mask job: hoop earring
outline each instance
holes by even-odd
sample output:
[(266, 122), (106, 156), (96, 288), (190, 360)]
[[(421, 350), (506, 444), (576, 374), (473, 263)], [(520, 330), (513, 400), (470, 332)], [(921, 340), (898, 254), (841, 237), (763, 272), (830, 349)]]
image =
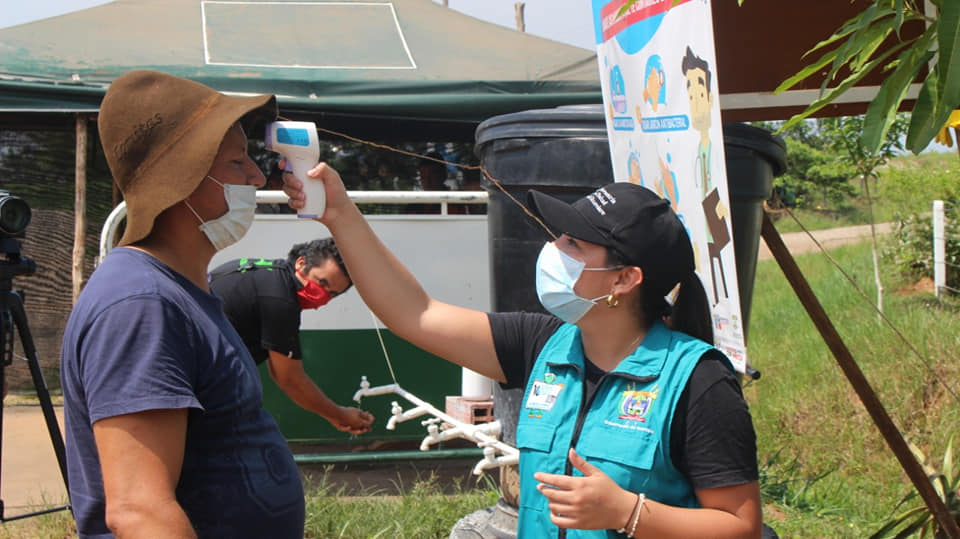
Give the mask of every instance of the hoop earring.
[(606, 305), (610, 308), (616, 308), (619, 304), (619, 298), (612, 293), (606, 297)]

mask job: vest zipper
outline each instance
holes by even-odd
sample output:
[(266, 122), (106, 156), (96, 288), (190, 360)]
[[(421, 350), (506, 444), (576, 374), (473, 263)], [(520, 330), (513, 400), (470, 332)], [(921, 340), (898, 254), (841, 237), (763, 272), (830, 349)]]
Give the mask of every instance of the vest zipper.
[[(575, 426), (568, 449), (574, 448), (578, 440), (590, 406), (605, 380), (611, 375), (636, 381), (646, 383), (658, 377), (654, 376), (639, 377), (626, 373), (620, 373), (613, 371), (604, 374), (598, 381), (593, 392), (590, 396), (589, 401), (585, 400), (586, 396), (586, 392), (581, 389), (581, 403), (578, 412)], [(572, 463), (566, 458), (564, 471), (565, 475), (572, 475)], [(570, 365), (580, 373), (582, 386), (586, 386), (586, 382), (582, 371), (575, 365)], [(558, 539), (566, 539), (566, 529), (558, 529)]]

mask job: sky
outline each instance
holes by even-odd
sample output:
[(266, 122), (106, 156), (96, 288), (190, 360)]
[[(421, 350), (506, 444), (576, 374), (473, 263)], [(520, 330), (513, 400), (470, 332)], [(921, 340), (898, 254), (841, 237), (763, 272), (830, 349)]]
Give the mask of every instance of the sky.
[[(524, 0), (525, 7), (524, 16), (527, 33), (590, 49), (594, 48), (591, 0)], [(111, 0), (0, 0), (0, 28), (21, 24), (107, 3)], [(514, 4), (517, 0), (448, 0), (448, 7), (477, 18), (511, 28), (516, 28)], [(442, 0), (430, 0), (437, 4), (442, 4)]]
[(0, 28), (21, 24), (103, 4), (111, 0), (0, 0)]
[[(534, 35), (593, 50), (595, 46), (593, 31), (591, 0), (524, 0), (525, 7), (524, 12), (525, 31)], [(510, 28), (516, 28), (515, 7), (516, 0), (448, 0), (448, 7), (474, 17)], [(442, 0), (431, 0), (438, 4), (442, 4)]]

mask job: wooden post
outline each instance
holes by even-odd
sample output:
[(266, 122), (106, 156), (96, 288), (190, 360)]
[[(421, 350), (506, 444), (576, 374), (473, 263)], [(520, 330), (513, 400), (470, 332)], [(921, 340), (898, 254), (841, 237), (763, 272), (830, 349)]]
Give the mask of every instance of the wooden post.
[(73, 302), (75, 303), (82, 287), (85, 252), (86, 230), (86, 166), (88, 117), (83, 114), (77, 114), (75, 120), (76, 145), (75, 152), (75, 222), (72, 277), (73, 291)]
[(958, 152), (959, 155), (960, 153), (960, 127), (955, 127), (953, 128), (954, 132), (954, 137), (956, 144)]
[(934, 488), (922, 467), (911, 453), (910, 449), (855, 361), (784, 244), (768, 215), (764, 213), (761, 228), (761, 235), (819, 332), (889, 446), (916, 488), (921, 497), (938, 522), (943, 533), (953, 539), (960, 539), (960, 529)]
[(520, 32), (525, 32), (524, 10), (525, 6), (524, 2), (515, 2), (515, 13), (517, 30)]

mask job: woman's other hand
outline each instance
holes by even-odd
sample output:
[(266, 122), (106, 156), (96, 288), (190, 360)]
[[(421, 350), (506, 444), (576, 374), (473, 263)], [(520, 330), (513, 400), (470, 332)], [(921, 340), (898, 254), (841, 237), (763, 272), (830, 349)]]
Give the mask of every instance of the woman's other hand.
[(583, 474), (583, 477), (551, 474), (538, 472), (533, 475), (538, 482), (537, 490), (548, 499), (551, 521), (561, 528), (590, 529), (617, 529), (623, 527), (631, 515), (637, 500), (637, 495), (621, 488), (603, 472), (578, 455), (575, 450), (570, 449), (568, 457), (572, 465)]

